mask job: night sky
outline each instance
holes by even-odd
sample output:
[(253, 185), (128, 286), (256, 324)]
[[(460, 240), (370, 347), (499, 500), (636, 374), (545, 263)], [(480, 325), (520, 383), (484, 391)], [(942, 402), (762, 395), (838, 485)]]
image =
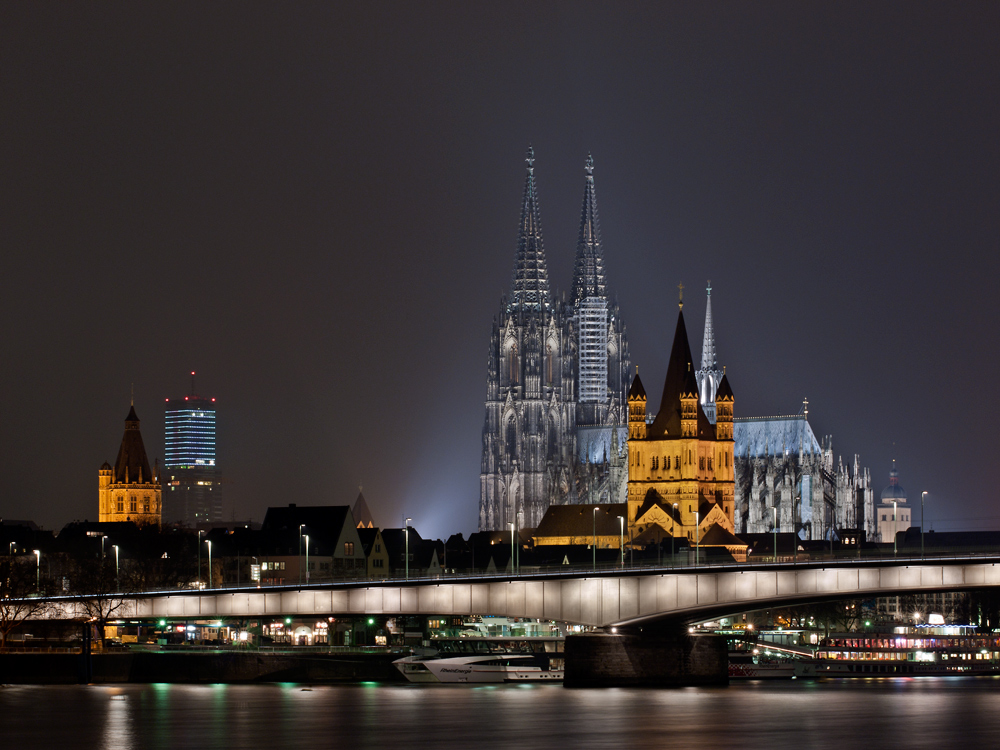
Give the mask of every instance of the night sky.
[(816, 436), (831, 434), (836, 455), (861, 456), (880, 492), (894, 457), (912, 503), (928, 490), (928, 519), (936, 530), (1000, 528), (997, 476), (1000, 350), (1000, 3), (806, 3), (652, 3), (5, 3), (0, 9), (0, 516), (60, 528), (72, 519), (97, 519), (97, 468), (117, 455), (132, 387), (149, 458), (163, 457), (163, 399), (185, 395), (194, 369), (200, 394), (217, 398), (227, 517), (261, 520), (268, 505), (353, 503), (360, 483), (378, 524), (397, 527), (404, 512), (424, 537), (476, 530), (489, 329), (512, 275), (527, 145), (532, 143), (552, 288), (570, 289), (587, 153), (592, 151), (607, 270), (648, 392), (659, 393), (676, 320), (677, 284), (683, 282), (692, 348), (700, 354), (706, 280), (711, 279), (719, 359), (728, 369), (738, 416), (797, 413), (805, 396)]

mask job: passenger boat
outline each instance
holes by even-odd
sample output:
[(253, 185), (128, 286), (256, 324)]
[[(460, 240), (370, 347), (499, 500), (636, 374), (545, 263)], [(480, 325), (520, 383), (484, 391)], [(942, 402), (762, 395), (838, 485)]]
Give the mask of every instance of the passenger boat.
[(864, 677), (898, 675), (977, 675), (1000, 674), (1000, 634), (982, 634), (974, 626), (930, 626), (898, 627), (883, 631), (833, 633), (818, 644), (814, 659), (802, 662), (800, 677)]
[(409, 682), (422, 683), (492, 683), (515, 682), (557, 682), (563, 679), (564, 657), (563, 653), (564, 639), (560, 637), (511, 638), (507, 637), (473, 637), (469, 638), (432, 638), (433, 652), (408, 656), (392, 662)]

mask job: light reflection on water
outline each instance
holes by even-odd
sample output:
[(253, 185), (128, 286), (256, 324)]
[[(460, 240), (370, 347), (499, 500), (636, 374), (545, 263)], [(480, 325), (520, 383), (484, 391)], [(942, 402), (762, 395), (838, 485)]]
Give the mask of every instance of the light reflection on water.
[(551, 685), (470, 686), (364, 685), (338, 686), (244, 685), (0, 686), (0, 739), (7, 748), (94, 747), (127, 750), (198, 748), (435, 748), (447, 745), (474, 747), (577, 748), (581, 747), (674, 748), (848, 748), (863, 742), (865, 748), (939, 748), (962, 744), (992, 748), (1000, 730), (1000, 681), (996, 678), (900, 678), (892, 679), (735, 683), (727, 688), (570, 690)]

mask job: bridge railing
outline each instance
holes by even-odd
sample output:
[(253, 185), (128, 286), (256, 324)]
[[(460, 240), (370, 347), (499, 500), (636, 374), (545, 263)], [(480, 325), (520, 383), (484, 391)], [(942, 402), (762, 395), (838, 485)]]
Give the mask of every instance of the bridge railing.
[[(101, 594), (107, 598), (148, 594), (176, 594), (196, 591), (213, 592), (258, 590), (262, 592), (276, 592), (369, 584), (392, 585), (423, 584), (437, 582), (467, 582), (579, 576), (589, 573), (601, 576), (620, 574), (637, 575), (656, 573), (760, 569), (774, 566), (793, 569), (799, 567), (894, 564), (915, 565), (924, 562), (966, 562), (977, 559), (1000, 558), (1000, 547), (935, 548), (924, 552), (908, 548), (894, 551), (890, 548), (851, 548), (781, 554), (750, 555), (745, 561), (737, 561), (730, 555), (723, 555), (703, 549), (698, 551), (697, 559), (693, 551), (673, 555), (665, 554), (659, 558), (634, 558), (626, 549), (625, 560), (565, 563), (526, 561), (512, 570), (510, 566), (503, 570), (443, 569), (439, 571), (411, 571), (408, 577), (397, 574), (387, 577), (360, 576), (314, 579), (308, 584), (291, 583), (266, 585), (240, 581), (225, 581), (210, 587), (195, 584)], [(50, 599), (79, 598), (87, 595), (77, 595), (71, 597), (49, 596)], [(606, 555), (608, 550), (600, 550), (599, 554)]]

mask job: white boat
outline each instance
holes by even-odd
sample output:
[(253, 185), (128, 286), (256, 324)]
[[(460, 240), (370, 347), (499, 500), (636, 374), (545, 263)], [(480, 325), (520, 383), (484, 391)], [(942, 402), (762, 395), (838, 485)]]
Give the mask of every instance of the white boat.
[(423, 662), (423, 666), (442, 683), (493, 683), (516, 682), (557, 682), (563, 679), (562, 659), (551, 659), (545, 654), (531, 653), (533, 654), (496, 654), (473, 656), (462, 656), (434, 659)]

